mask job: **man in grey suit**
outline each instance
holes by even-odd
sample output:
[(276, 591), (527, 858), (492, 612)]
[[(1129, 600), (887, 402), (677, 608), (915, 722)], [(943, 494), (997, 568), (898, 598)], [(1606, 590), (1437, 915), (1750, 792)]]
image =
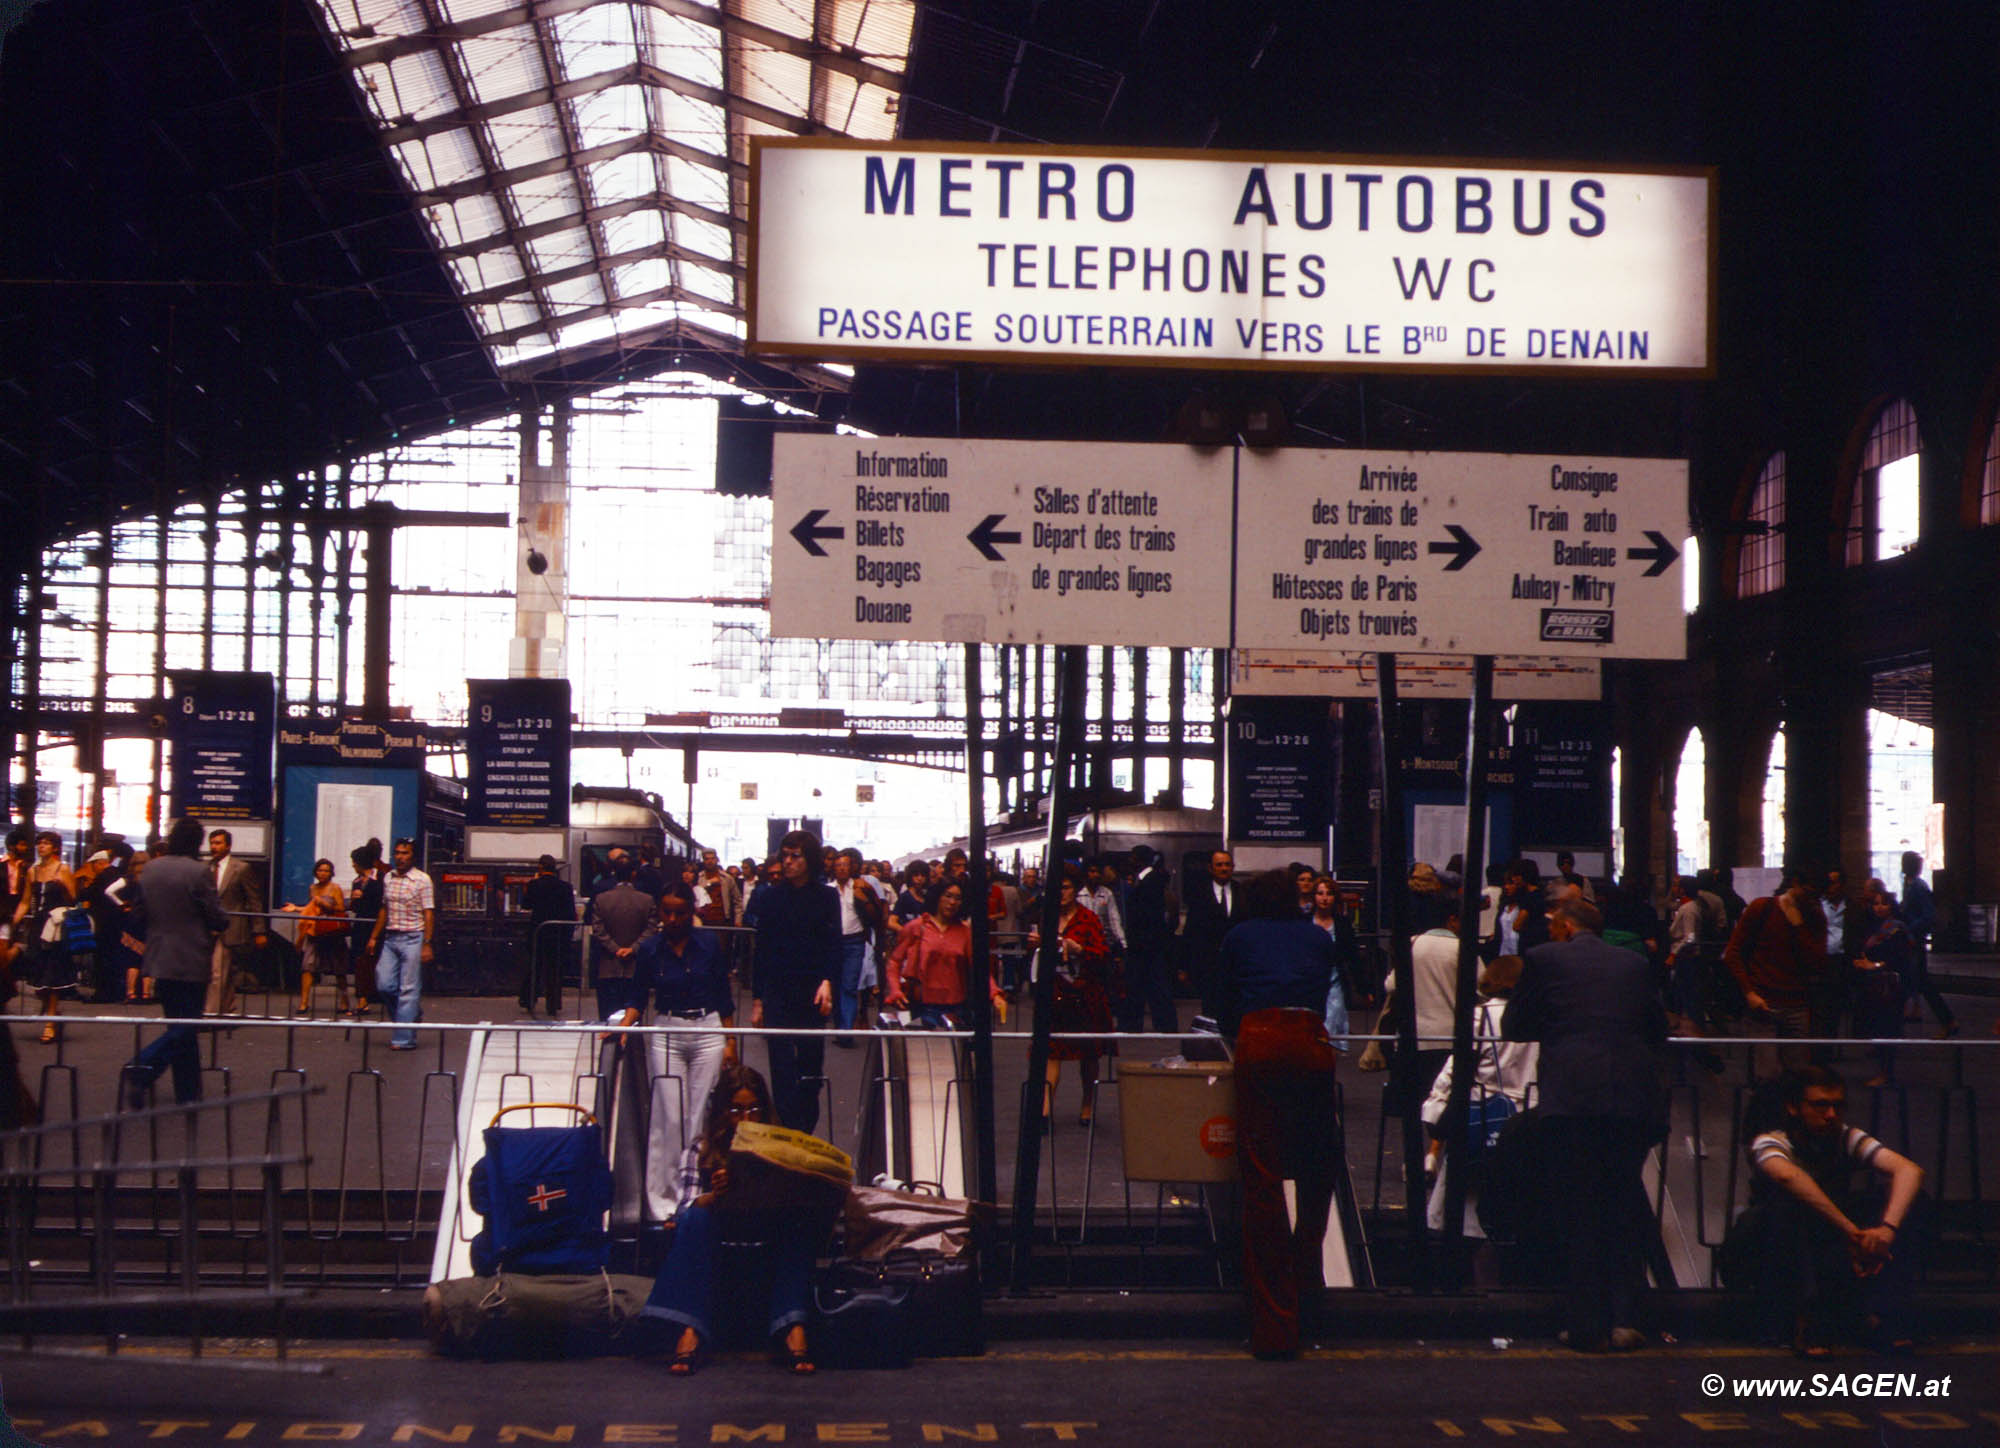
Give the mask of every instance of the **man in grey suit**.
[[(142, 968), (154, 980), (155, 996), (169, 1020), (201, 1019), (217, 939), (228, 923), (208, 867), (197, 856), (203, 839), (199, 822), (183, 818), (172, 825), (162, 854), (149, 862), (136, 886), (147, 926)], [(141, 1051), (123, 1075), (128, 1104), (143, 1110), (154, 1081), (171, 1066), (176, 1102), (186, 1103), (201, 1099), (200, 1072), (196, 1030), (192, 1026), (175, 1025)]]
[(1633, 1319), (1654, 1226), (1641, 1175), (1644, 1162), (1662, 1128), (1666, 1111), (1659, 1051), (1668, 1029), (1652, 967), (1646, 958), (1601, 940), (1602, 916), (1594, 905), (1572, 895), (1550, 910), (1551, 941), (1528, 950), (1521, 979), (1503, 1015), (1502, 1034), (1508, 1040), (1539, 1042), (1540, 1111), (1548, 1154), (1547, 1202), (1559, 1203), (1568, 1220), (1566, 1329), (1560, 1340), (1578, 1351), (1632, 1350), (1645, 1342)]
[(238, 964), (256, 935), (266, 930), (266, 921), (256, 917), (263, 908), (262, 892), (253, 867), (233, 853), (233, 837), (228, 830), (216, 829), (208, 837), (210, 852), (209, 872), (226, 917), (223, 932), (212, 951), (212, 973), (207, 1000), (208, 1013), (218, 1015), (236, 1014), (236, 979)]

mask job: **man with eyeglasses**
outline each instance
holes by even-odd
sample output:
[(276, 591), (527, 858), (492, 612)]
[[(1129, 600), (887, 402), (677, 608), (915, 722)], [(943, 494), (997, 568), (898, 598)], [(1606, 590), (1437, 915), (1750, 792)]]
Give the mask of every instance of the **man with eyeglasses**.
[(1754, 1170), (1751, 1205), (1732, 1227), (1721, 1254), (1727, 1286), (1749, 1286), (1762, 1298), (1803, 1356), (1824, 1357), (1844, 1328), (1883, 1350), (1900, 1351), (1911, 1345), (1910, 1296), (1916, 1275), (1924, 1172), (1915, 1163), (1843, 1120), (1847, 1097), (1844, 1079), (1828, 1066), (1808, 1065), (1788, 1073), (1783, 1082), (1783, 1123), (1754, 1137), (1750, 1149)]
[[(841, 914), (838, 894), (820, 879), (822, 854), (819, 840), (807, 831), (791, 831), (779, 842), (777, 882), (758, 888), (747, 907), (745, 923), (754, 930), (751, 1026), (796, 1029), (821, 1028), (833, 1009), (835, 984), (841, 971)], [(780, 1125), (810, 1133), (816, 1128), (820, 1108), (819, 1087), (823, 1077), (825, 1037), (813, 1035), (766, 1037), (770, 1086)]]

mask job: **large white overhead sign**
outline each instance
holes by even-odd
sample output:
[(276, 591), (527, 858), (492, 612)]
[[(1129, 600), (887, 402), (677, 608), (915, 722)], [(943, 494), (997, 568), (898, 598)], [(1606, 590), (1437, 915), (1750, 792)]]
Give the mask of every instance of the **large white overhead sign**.
[(774, 439), (772, 631), (787, 636), (1012, 643), (1206, 646), (1226, 624), (1230, 582), (1231, 461), (1229, 454), (1155, 445), (779, 435)]
[(1680, 545), (1687, 528), (1687, 465), (1684, 461), (1510, 454), (1287, 450), (1242, 452), (1239, 478), (1234, 641), (1237, 648), (1683, 658), (1686, 628), (1681, 602)]
[(1701, 375), (1711, 370), (1712, 171), (1555, 168), (1504, 162), (1441, 163), (1359, 157), (863, 143), (814, 138), (760, 138), (752, 144), (751, 349), (829, 357), (1424, 370)]
[(1558, 658), (1681, 658), (1685, 651), (1679, 545), (1687, 526), (1685, 462), (1594, 457), (1302, 450), (1202, 450), (1176, 445), (834, 437), (782, 433), (775, 439), (772, 628), (776, 635), (867, 639), (1231, 647), (1290, 657), (1327, 653), (1508, 654)]

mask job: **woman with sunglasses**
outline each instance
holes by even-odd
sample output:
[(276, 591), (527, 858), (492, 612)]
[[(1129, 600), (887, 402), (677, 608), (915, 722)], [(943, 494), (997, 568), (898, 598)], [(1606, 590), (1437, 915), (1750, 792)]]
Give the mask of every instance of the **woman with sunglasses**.
[(711, 1096), (698, 1154), (701, 1193), (677, 1212), (671, 1248), (641, 1315), (677, 1324), (681, 1329), (668, 1364), (670, 1376), (690, 1377), (704, 1364), (714, 1340), (720, 1299), (723, 1243), (760, 1243), (772, 1269), (768, 1320), (774, 1360), (789, 1375), (806, 1376), (816, 1371), (807, 1340), (809, 1276), (820, 1244), (805, 1223), (781, 1211), (732, 1208), (725, 1204), (730, 1185), (727, 1158), (738, 1125), (743, 1121), (773, 1122), (772, 1095), (762, 1075), (748, 1066), (725, 1066)]

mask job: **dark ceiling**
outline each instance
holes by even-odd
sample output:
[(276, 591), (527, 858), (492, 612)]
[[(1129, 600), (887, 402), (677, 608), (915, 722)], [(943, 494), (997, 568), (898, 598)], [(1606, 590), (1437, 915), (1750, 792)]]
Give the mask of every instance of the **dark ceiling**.
[[(1311, 0), (925, 0), (901, 116), (906, 136), (1718, 166), (1720, 363), (1713, 384), (1150, 371), (864, 368), (849, 399), (800, 399), (880, 432), (1165, 437), (1191, 391), (1276, 397), (1301, 442), (1693, 456), (1700, 509), (1732, 485), (1745, 440), (1792, 425), (1794, 410), (1843, 406), (1912, 371), (1992, 367), (1995, 100), (2000, 6), (1350, 4)], [(23, 539), (81, 527), (225, 480), (283, 476), (445, 425), (495, 415), (552, 392), (685, 365), (785, 390), (786, 376), (687, 345), (602, 355), (521, 384), (494, 375), (305, 0), (47, 0), (8, 37), (0, 70), (0, 484)]]

